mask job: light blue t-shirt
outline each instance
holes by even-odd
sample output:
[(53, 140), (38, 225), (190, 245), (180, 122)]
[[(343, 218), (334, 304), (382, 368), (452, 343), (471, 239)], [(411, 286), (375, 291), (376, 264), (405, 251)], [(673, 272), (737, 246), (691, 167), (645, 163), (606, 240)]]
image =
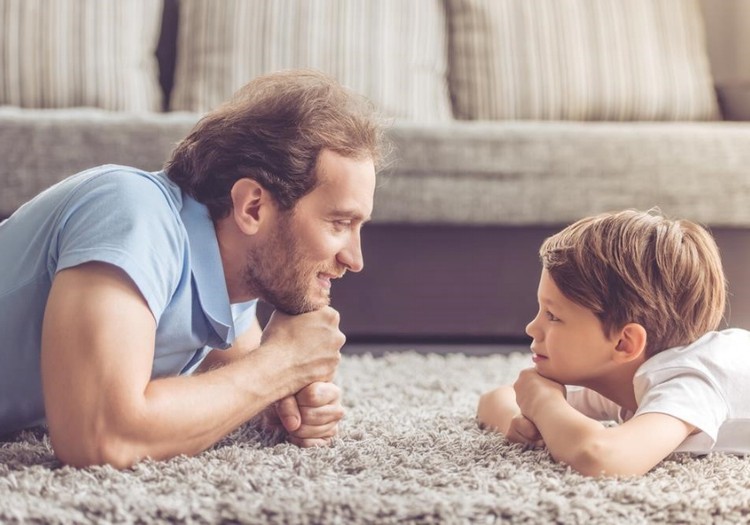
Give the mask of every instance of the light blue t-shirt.
[[(110, 165), (92, 169), (70, 177), (40, 194), (0, 224), (0, 435), (44, 421), (44, 409), (40, 372), (41, 331), (44, 311), (52, 280), (58, 271), (92, 261), (106, 262), (121, 268), (134, 282), (147, 302), (157, 322), (156, 341), (152, 378), (188, 373), (198, 365), (212, 348), (228, 348), (237, 335), (249, 327), (255, 315), (256, 301), (230, 306), (215, 230), (206, 207), (185, 194), (162, 172), (150, 173), (127, 167)], [(122, 350), (128, 351), (127, 341), (123, 341)]]

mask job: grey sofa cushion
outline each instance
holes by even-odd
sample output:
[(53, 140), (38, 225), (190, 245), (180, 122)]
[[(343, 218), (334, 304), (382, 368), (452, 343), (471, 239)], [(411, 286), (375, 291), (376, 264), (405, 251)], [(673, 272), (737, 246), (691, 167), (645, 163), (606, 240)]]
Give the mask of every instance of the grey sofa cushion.
[(0, 215), (7, 215), (38, 192), (70, 175), (87, 168), (106, 163), (125, 164), (148, 170), (157, 170), (161, 168), (177, 141), (187, 134), (198, 119), (198, 115), (187, 113), (145, 113), (140, 115), (87, 108), (48, 110), (21, 109), (13, 107), (0, 107), (0, 170)]
[(383, 222), (468, 224), (538, 225), (567, 223), (588, 214), (632, 207), (644, 209), (659, 205), (666, 214), (689, 218), (713, 225), (750, 226), (750, 125), (723, 122), (667, 123), (597, 123), (508, 121), (501, 124), (494, 122), (453, 123), (445, 126), (427, 126), (401, 122), (390, 131), (399, 153), (392, 174), (381, 177), (373, 219)]
[[(657, 205), (672, 216), (683, 216), (712, 225), (750, 226), (750, 125), (741, 122), (670, 123), (456, 122), (439, 126), (397, 120), (388, 132), (396, 147), (392, 164), (379, 179), (373, 220), (380, 223), (530, 225), (561, 224), (595, 212), (632, 207), (647, 208)], [(175, 145), (193, 127), (199, 116), (189, 113), (135, 115), (94, 110), (26, 110), (0, 107), (0, 215), (7, 215), (38, 192), (78, 170), (106, 163), (122, 163), (149, 170), (159, 170)]]

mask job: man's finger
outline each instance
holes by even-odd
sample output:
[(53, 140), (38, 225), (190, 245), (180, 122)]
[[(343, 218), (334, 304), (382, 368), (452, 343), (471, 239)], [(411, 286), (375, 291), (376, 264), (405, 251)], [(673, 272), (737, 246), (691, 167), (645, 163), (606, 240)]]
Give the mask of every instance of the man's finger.
[(338, 422), (332, 422), (324, 425), (312, 426), (303, 424), (295, 431), (291, 435), (296, 438), (308, 439), (311, 438), (328, 438), (338, 434)]
[(297, 438), (293, 436), (289, 436), (288, 441), (293, 444), (301, 448), (320, 447), (330, 446), (331, 442), (331, 438)]
[(323, 425), (343, 419), (345, 412), (343, 408), (340, 404), (333, 404), (320, 407), (310, 407), (300, 406), (299, 409), (303, 425), (318, 426)]
[(300, 407), (301, 406), (314, 407), (328, 405), (340, 399), (340, 388), (333, 383), (327, 382), (315, 382), (300, 390), (295, 396)]
[(278, 401), (275, 406), (277, 414), (287, 432), (292, 432), (298, 429), (301, 424), (301, 417), (299, 407), (294, 395), (291, 396), (288, 396)]

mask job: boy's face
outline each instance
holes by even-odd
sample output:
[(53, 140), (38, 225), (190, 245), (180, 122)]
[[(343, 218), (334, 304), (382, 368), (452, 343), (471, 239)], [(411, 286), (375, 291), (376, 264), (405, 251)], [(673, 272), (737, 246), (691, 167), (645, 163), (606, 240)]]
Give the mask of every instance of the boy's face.
[(564, 296), (547, 271), (542, 270), (538, 291), (539, 313), (526, 327), (527, 334), (533, 338), (532, 349), (536, 370), (543, 376), (563, 384), (592, 386), (616, 364), (611, 360), (619, 340), (607, 336), (599, 320), (592, 311), (575, 303)]

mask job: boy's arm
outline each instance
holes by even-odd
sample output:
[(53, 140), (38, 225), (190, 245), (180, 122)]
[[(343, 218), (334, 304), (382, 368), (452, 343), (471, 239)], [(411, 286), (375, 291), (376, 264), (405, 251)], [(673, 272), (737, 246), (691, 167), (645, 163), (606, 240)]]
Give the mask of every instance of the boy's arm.
[(503, 434), (507, 434), (512, 420), (515, 416), (520, 415), (521, 411), (516, 402), (515, 397), (515, 392), (512, 386), (505, 385), (485, 393), (480, 398), (477, 410), (477, 420), (482, 426), (496, 430)]
[(558, 461), (566, 463), (581, 474), (593, 476), (639, 475), (647, 472), (678, 447), (696, 428), (676, 418), (662, 413), (650, 413), (638, 416), (617, 427), (606, 428), (601, 423), (583, 415), (568, 404), (564, 395), (564, 387), (539, 375), (534, 369), (527, 369), (521, 373), (515, 387), (518, 403), (522, 411), (538, 428), (552, 456)]
[(544, 445), (541, 435), (535, 425), (522, 414), (515, 400), (515, 392), (512, 386), (505, 385), (483, 394), (480, 398), (477, 411), (477, 419), (481, 426), (500, 432), (511, 442), (540, 447)]

